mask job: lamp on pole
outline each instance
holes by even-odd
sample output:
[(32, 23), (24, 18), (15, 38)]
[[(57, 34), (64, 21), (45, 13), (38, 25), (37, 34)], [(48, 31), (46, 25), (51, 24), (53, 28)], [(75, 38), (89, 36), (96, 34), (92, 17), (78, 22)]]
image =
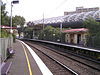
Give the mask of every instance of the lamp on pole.
[[(11, 4), (11, 12), (10, 23), (10, 27), (11, 39), (12, 37), (12, 32), (13, 34), (12, 25), (12, 10), (13, 4), (16, 4), (20, 2), (17, 0), (16, 1), (12, 1)], [(12, 46), (12, 40), (11, 42), (11, 48)]]
[(11, 20), (10, 21), (11, 33), (13, 32), (12, 29), (12, 10), (13, 4), (16, 4), (20, 2), (18, 0), (16, 1), (12, 1), (11, 4)]

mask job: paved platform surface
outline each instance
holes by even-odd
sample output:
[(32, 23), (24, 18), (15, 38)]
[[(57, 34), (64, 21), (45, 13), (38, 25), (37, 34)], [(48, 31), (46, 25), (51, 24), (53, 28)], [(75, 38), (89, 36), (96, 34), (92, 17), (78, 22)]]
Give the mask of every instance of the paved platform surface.
[[(28, 50), (25, 46), (26, 45), (22, 45), (21, 42), (17, 41), (15, 41), (17, 42), (13, 44), (13, 49), (15, 50), (15, 54), (12, 59), (11, 57), (9, 60), (10, 61), (12, 61), (12, 64), (10, 69), (8, 75), (43, 75), (43, 74), (39, 68), (36, 62), (29, 51)], [(25, 53), (26, 50), (26, 55)]]

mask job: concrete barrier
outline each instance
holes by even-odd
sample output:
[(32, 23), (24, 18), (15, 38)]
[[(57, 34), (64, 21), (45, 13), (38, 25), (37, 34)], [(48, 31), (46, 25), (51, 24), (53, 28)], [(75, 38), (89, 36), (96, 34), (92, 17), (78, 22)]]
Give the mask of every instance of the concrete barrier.
[(7, 48), (10, 48), (12, 46), (13, 42), (13, 38), (0, 38), (0, 55), (1, 63), (6, 60), (7, 56)]

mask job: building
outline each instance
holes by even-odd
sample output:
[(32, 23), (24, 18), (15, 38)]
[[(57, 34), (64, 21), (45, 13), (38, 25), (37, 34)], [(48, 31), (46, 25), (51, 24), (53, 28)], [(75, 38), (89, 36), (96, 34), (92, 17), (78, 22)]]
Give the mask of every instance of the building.
[(76, 11), (68, 12), (64, 12), (64, 15), (66, 15), (78, 13), (87, 12), (94, 11), (98, 11), (99, 9), (99, 7), (89, 8), (80, 7), (76, 7)]
[[(1, 25), (0, 28), (3, 29), (11, 29), (11, 27), (6, 25)], [(16, 27), (12, 27), (12, 29), (18, 29)]]
[(70, 29), (62, 31), (63, 34), (64, 32), (65, 36), (65, 41), (66, 43), (75, 44), (84, 45), (85, 46), (86, 45), (86, 41), (88, 33), (88, 29), (84, 28), (79, 28), (81, 29)]
[[(7, 30), (8, 32), (13, 33), (15, 30), (16, 32), (17, 27), (13, 27), (11, 28), (10, 26), (5, 25), (1, 25), (0, 28), (3, 29)], [(11, 30), (12, 29), (12, 32)]]
[[(1, 25), (0, 28), (5, 30), (10, 33), (14, 33), (16, 36), (18, 34), (17, 27), (13, 27), (11, 28), (10, 26), (5, 25)], [(12, 29), (12, 32), (11, 30)]]

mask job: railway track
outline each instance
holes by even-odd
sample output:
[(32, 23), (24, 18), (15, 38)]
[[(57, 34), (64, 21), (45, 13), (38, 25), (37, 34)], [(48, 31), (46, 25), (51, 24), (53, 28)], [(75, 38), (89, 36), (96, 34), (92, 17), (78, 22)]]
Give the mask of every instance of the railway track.
[[(29, 44), (30, 43), (26, 43), (34, 49), (37, 49), (35, 51), (41, 58), (40, 54), (41, 55), (44, 57), (46, 57), (46, 60), (51, 60), (50, 61), (50, 63), (53, 63), (55, 67), (56, 67), (56, 69), (54, 68), (50, 71), (53, 71), (53, 74), (56, 75), (79, 75), (79, 74), (67, 66), (63, 64), (54, 58), (43, 52), (34, 46)], [(43, 59), (42, 57), (41, 59)], [(48, 59), (48, 58), (49, 58), (50, 59)], [(51, 67), (51, 64), (50, 65)], [(55, 66), (55, 65), (56, 65), (57, 66)], [(59, 69), (58, 70), (58, 68), (59, 68)], [(54, 72), (55, 71), (57, 72)]]
[[(67, 70), (71, 71), (73, 74), (67, 74), (67, 75), (99, 75), (100, 72), (99, 71), (91, 71), (95, 69), (96, 70), (95, 68), (89, 66), (87, 67), (87, 65), (86, 64), (81, 63), (75, 60), (75, 59), (72, 59), (72, 58), (67, 57), (65, 55), (61, 54), (61, 52), (60, 53), (54, 50), (51, 50), (51, 48), (48, 48), (48, 47), (39, 45), (39, 46), (35, 44), (29, 43), (28, 41), (27, 44), (34, 48), (40, 52), (41, 50), (42, 54), (46, 55), (48, 57), (60, 65)], [(47, 49), (49, 49), (49, 51), (46, 52)], [(72, 66), (70, 66), (71, 64), (68, 63), (72, 63)], [(75, 67), (78, 67), (75, 69)], [(70, 68), (72, 68), (71, 70)], [(72, 69), (74, 69), (74, 71)], [(55, 75), (57, 75), (56, 73)], [(66, 75), (66, 74), (63, 74)], [(44, 49), (44, 48), (46, 48)], [(52, 51), (50, 52), (50, 51)], [(73, 63), (75, 63), (73, 64)], [(67, 65), (69, 65), (67, 66)], [(69, 68), (69, 67), (71, 67)], [(41, 47), (40, 46), (41, 46)], [(45, 49), (46, 49), (46, 50)], [(41, 56), (40, 56), (41, 57)], [(84, 66), (85, 65), (85, 66)], [(89, 69), (88, 68), (89, 68)], [(92, 69), (91, 68), (92, 68)]]
[(50, 56), (41, 51), (34, 47), (36, 49), (48, 57), (61, 66), (65, 69), (65, 70), (71, 72), (68, 74), (75, 75), (79, 75), (79, 74), (75, 72), (75, 71), (71, 69), (67, 66), (61, 63), (61, 62)]
[[(66, 52), (65, 54), (63, 51), (58, 51), (49, 47), (40, 44), (39, 45), (41, 45), (43, 47), (52, 50), (55, 52), (61, 55), (76, 61), (80, 63), (81, 63), (87, 66), (93, 68), (93, 69), (100, 71), (100, 62), (98, 62), (96, 61), (96, 62), (93, 60), (92, 59), (91, 60), (87, 58), (85, 58), (79, 55), (77, 55), (75, 54), (75, 55), (73, 53), (70, 53), (70, 52)], [(77, 59), (81, 58), (84, 59), (90, 62), (87, 62), (85, 61), (84, 63), (83, 61), (79, 61), (79, 60), (77, 60)], [(92, 62), (92, 64), (88, 64)], [(66, 55), (66, 53), (69, 55)], [(94, 63), (95, 65), (93, 65)], [(75, 57), (76, 57), (76, 60)], [(74, 55), (72, 56), (72, 55)], [(77, 58), (77, 57), (79, 57)], [(69, 54), (68, 53), (69, 53)], [(74, 57), (73, 57), (74, 56)]]

